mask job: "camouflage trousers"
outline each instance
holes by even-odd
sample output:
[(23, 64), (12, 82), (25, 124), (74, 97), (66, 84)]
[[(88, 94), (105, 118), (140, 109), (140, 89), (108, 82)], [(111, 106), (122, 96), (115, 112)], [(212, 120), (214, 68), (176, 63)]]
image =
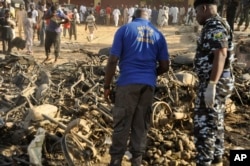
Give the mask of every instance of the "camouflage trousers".
[(229, 71), (228, 77), (220, 78), (219, 82), (217, 83), (216, 88), (215, 104), (213, 108), (208, 108), (205, 103), (204, 98), (204, 93), (206, 88), (208, 84), (208, 80), (207, 82), (201, 79), (198, 88), (197, 98), (195, 102), (194, 117), (194, 139), (197, 152), (196, 159), (197, 166), (209, 166), (213, 163), (217, 163), (221, 160), (224, 153), (224, 121), (225, 103), (226, 99), (230, 96), (234, 87), (234, 78)]

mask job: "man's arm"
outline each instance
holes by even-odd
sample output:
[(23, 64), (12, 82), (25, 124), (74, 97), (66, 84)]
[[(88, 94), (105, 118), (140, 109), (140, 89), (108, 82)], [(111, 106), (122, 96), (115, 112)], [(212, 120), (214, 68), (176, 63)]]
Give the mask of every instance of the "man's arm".
[(118, 58), (116, 56), (112, 55), (110, 55), (108, 61), (108, 62), (106, 66), (105, 72), (104, 85), (105, 86), (107, 87), (110, 86), (112, 80), (114, 75), (115, 75), (116, 67), (118, 62)]
[(213, 66), (210, 77), (210, 81), (212, 81), (216, 83), (217, 83), (220, 78), (223, 71), (227, 55), (227, 48), (220, 48), (222, 49), (218, 49), (214, 51), (213, 50), (214, 55)]
[(44, 19), (50, 19), (56, 14), (53, 13), (49, 10), (44, 14)]
[(156, 70), (157, 72), (157, 76), (162, 74), (168, 71), (169, 69), (169, 62), (170, 64), (169, 60), (161, 60), (160, 62), (159, 60), (159, 65)]

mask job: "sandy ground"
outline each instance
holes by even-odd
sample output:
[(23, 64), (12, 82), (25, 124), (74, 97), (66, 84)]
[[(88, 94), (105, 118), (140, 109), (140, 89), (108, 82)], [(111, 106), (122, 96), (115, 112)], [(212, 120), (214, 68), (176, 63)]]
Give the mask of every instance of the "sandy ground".
[[(88, 31), (85, 31), (85, 25), (81, 24), (82, 25), (78, 25), (77, 29), (78, 33), (77, 40), (69, 40), (69, 37), (67, 33), (65, 37), (61, 36), (61, 53), (57, 63), (59, 64), (62, 63), (66, 62), (69, 60), (78, 60), (82, 58), (82, 56), (76, 56), (76, 54), (75, 53), (73, 57), (70, 53), (74, 50), (83, 49), (88, 50), (92, 52), (98, 52), (100, 48), (110, 47), (112, 44), (113, 38), (115, 33), (118, 28), (119, 27), (105, 26), (98, 26), (96, 31), (95, 32), (95, 37), (93, 41), (89, 42), (87, 39)], [(161, 29), (167, 40), (168, 45), (170, 54), (173, 54), (184, 51), (191, 50), (193, 51), (196, 44), (195, 42), (190, 42), (190, 38), (186, 37), (183, 37), (183, 35), (174, 35), (176, 30), (178, 30), (179, 26), (167, 26), (169, 27), (161, 28)], [(33, 55), (35, 59), (39, 62), (43, 61), (45, 57), (44, 47), (38, 47), (39, 43), (39, 42), (36, 37), (34, 41), (33, 51)], [(26, 50), (24, 49), (25, 50), (19, 51), (19, 54), (25, 54)], [(17, 51), (14, 47), (13, 52), (17, 52)], [(54, 58), (53, 53), (50, 57)], [(53, 46), (52, 48), (52, 54), (53, 52)]]

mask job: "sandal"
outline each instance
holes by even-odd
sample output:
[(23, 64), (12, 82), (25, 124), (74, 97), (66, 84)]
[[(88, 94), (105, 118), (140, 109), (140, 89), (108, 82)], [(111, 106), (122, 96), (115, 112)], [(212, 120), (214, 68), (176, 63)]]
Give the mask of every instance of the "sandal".
[(46, 58), (42, 63), (44, 63), (51, 60), (51, 58), (47, 57)]

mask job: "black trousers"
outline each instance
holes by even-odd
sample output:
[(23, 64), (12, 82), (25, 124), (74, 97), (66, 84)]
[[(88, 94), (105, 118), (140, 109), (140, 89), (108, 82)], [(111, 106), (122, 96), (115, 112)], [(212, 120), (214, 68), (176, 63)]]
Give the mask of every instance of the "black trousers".
[(127, 148), (129, 138), (130, 138), (129, 147), (129, 151), (132, 153), (133, 157), (141, 156), (145, 151), (146, 147), (146, 143), (147, 133), (149, 129), (150, 125), (151, 113), (151, 108), (154, 92), (154, 88), (150, 86), (146, 85), (138, 84), (131, 84), (133, 85), (121, 86), (117, 87), (115, 101), (115, 105), (112, 110), (113, 118), (113, 123), (112, 144), (109, 152), (111, 156), (111, 160), (121, 160)]
[(229, 4), (227, 8), (227, 11), (230, 11), (226, 13), (226, 19), (230, 26), (233, 32), (234, 30), (234, 22), (236, 14), (237, 6), (237, 4), (232, 4), (234, 3), (230, 4)]
[(50, 55), (51, 50), (51, 46), (54, 45), (54, 52), (56, 59), (59, 55), (60, 51), (60, 45), (61, 41), (60, 36), (61, 34), (59, 32), (55, 32), (49, 31), (46, 30), (45, 41), (45, 52), (47, 57), (51, 56)]

